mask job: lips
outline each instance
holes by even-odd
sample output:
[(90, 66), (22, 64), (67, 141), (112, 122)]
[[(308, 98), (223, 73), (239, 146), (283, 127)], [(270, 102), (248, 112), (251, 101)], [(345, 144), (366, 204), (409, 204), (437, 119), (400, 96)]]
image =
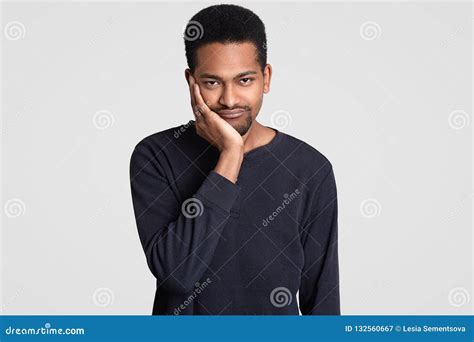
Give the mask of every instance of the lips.
[(229, 119), (237, 118), (239, 117), (247, 111), (243, 109), (237, 109), (235, 110), (223, 110), (218, 112), (218, 113), (222, 118)]

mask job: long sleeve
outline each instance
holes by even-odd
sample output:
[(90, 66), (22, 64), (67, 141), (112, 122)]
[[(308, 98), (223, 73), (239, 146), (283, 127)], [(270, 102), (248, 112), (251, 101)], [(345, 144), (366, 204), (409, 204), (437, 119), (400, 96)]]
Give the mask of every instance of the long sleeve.
[(301, 276), (301, 281), (299, 291), (299, 301), (301, 313), (305, 315), (340, 315), (339, 271), (338, 258), (338, 224), (337, 220), (338, 212), (336, 185), (332, 166), (316, 190), (310, 205), (311, 214), (304, 226), (305, 236), (303, 243), (305, 261)]
[(177, 198), (170, 185), (174, 180), (169, 180), (165, 175), (160, 163), (160, 152), (153, 152), (149, 147), (138, 144), (132, 154), (130, 162), (130, 173), (131, 189), (134, 211), (139, 236), (146, 258), (149, 269), (166, 290), (176, 293), (186, 293), (192, 290), (195, 284), (203, 275), (211, 261), (222, 231), (230, 214), (230, 210), (240, 191), (240, 187), (214, 171), (210, 171), (194, 195), (189, 198)]

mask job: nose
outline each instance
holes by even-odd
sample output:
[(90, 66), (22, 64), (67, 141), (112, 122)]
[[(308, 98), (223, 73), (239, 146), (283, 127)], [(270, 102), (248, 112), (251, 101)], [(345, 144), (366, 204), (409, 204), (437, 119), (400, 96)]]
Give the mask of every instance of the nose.
[(219, 104), (228, 108), (233, 108), (237, 104), (239, 100), (236, 92), (232, 85), (228, 85), (224, 86), (223, 91), (219, 99)]

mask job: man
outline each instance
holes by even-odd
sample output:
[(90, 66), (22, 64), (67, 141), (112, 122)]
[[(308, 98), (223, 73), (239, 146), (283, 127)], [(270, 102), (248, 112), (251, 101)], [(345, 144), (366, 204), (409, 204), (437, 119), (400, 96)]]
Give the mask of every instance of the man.
[(130, 170), (132, 197), (139, 236), (149, 268), (158, 281), (153, 310), (153, 315), (299, 315), (339, 315), (340, 311), (337, 238), (337, 200), (335, 179), (331, 163), (317, 150), (300, 140), (256, 121), (265, 93), (269, 93), (272, 68), (267, 62), (265, 28), (259, 17), (249, 10), (236, 5), (216, 5), (200, 10), (188, 23), (184, 38), (188, 67), (185, 71), (195, 121), (150, 135), (137, 144), (131, 158)]

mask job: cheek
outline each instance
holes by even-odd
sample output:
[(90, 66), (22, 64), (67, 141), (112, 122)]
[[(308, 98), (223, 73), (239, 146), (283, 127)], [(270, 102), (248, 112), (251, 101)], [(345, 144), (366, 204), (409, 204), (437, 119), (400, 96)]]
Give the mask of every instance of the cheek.
[(243, 90), (241, 94), (241, 98), (242, 102), (251, 106), (254, 107), (261, 103), (263, 96), (263, 89), (260, 87), (250, 87), (247, 89)]
[(247, 103), (253, 107), (254, 108), (258, 108), (261, 104), (263, 100), (263, 92), (257, 91), (254, 90), (247, 98)]
[(211, 106), (218, 102), (219, 98), (219, 94), (217, 91), (213, 91), (206, 89), (201, 88), (201, 95), (203, 99), (206, 103), (209, 102)]

